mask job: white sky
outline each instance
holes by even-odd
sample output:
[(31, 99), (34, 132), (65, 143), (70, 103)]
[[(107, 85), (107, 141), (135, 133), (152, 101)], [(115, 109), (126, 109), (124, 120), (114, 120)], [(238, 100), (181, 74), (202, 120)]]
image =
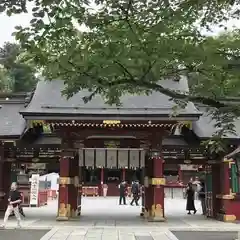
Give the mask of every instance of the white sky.
[[(17, 25), (26, 26), (28, 25), (32, 17), (30, 13), (28, 14), (24, 14), (16, 15), (9, 17), (8, 16), (4, 14), (0, 14), (0, 46), (2, 46), (4, 42), (11, 41), (9, 42), (13, 42), (15, 40), (13, 36), (11, 36), (14, 31), (14, 27)], [(227, 25), (229, 29), (236, 28), (240, 28), (240, 20), (231, 20), (233, 21), (228, 21)], [(223, 30), (216, 27), (213, 27), (213, 32), (211, 33), (205, 33), (210, 35), (214, 34), (214, 35), (219, 33)]]

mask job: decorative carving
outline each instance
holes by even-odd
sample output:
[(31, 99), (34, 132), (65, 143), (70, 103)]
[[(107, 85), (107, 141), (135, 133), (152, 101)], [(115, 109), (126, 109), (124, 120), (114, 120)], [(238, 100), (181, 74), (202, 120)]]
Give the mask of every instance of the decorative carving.
[(73, 180), (74, 184), (75, 187), (79, 187), (79, 177), (77, 176), (75, 176)]
[(151, 211), (151, 215), (154, 219), (154, 217), (159, 218), (157, 217), (162, 218), (163, 218), (163, 210), (161, 204), (156, 204), (158, 205), (152, 205)]
[(67, 216), (70, 217), (71, 217), (71, 205), (69, 204), (68, 203), (66, 208), (67, 210)]
[(233, 194), (227, 195), (222, 195), (220, 194), (215, 196), (217, 197), (215, 198), (220, 199), (227, 200), (231, 200), (235, 199), (235, 196)]
[(62, 185), (67, 185), (71, 184), (71, 178), (69, 177), (60, 177), (59, 180), (59, 184)]
[(234, 215), (223, 215), (223, 218), (224, 222), (232, 222), (236, 221), (236, 216)]
[(121, 121), (119, 120), (103, 120), (103, 124), (112, 125), (116, 125), (121, 123)]
[(68, 215), (68, 211), (66, 205), (67, 204), (61, 203), (60, 204), (58, 212), (58, 217), (67, 217)]
[(165, 185), (166, 183), (166, 182), (165, 178), (152, 178), (151, 181), (151, 185)]

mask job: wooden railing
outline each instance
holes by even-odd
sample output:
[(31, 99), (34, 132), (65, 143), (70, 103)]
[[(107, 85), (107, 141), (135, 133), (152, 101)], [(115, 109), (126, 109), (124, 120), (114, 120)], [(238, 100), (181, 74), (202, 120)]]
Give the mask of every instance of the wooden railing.
[(99, 194), (99, 187), (97, 186), (83, 186), (82, 189), (82, 195), (85, 196), (98, 196)]

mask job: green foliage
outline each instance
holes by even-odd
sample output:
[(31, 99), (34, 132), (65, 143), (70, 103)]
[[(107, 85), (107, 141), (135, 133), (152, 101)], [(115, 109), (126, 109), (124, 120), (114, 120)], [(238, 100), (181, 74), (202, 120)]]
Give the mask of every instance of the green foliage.
[(31, 65), (24, 62), (21, 56), (24, 52), (20, 47), (19, 45), (11, 43), (5, 43), (3, 47), (1, 48), (0, 49), (0, 63), (3, 67), (2, 72), (2, 79), (4, 79), (4, 85), (3, 83), (4, 88), (7, 88), (7, 91), (20, 92), (22, 92), (31, 91), (35, 85), (37, 81), (37, 79), (35, 76), (36, 71), (34, 67)]
[(6, 69), (1, 65), (0, 66), (0, 92), (11, 92), (13, 87), (13, 81), (9, 75)]
[[(240, 75), (239, 66), (239, 31), (228, 33), (217, 38), (204, 36), (199, 27), (208, 28), (213, 24), (221, 25), (228, 19), (234, 17), (238, 18), (239, 13), (234, 6), (239, 1), (227, 0), (215, 1), (203, 0), (199, 1), (191, 0), (155, 0), (151, 1), (141, 0), (97, 0), (93, 1), (83, 0), (31, 0), (34, 4), (30, 26), (26, 28), (16, 27), (15, 37), (28, 52), (28, 58), (43, 70), (43, 74), (49, 79), (64, 78), (66, 85), (65, 94), (70, 97), (85, 87), (92, 92), (91, 96), (86, 96), (85, 101), (89, 101), (96, 94), (101, 94), (109, 104), (121, 104), (120, 96), (127, 93), (136, 94), (148, 94), (152, 91), (157, 91), (167, 95), (176, 101), (179, 107), (184, 107), (187, 101), (204, 104), (213, 108), (218, 131), (214, 137), (218, 139), (220, 135), (234, 132), (233, 122), (240, 114), (238, 106), (219, 101), (219, 98), (224, 99), (228, 96), (239, 96), (239, 80)], [(189, 77), (191, 93), (184, 93), (167, 89), (161, 86), (161, 80), (168, 78), (178, 79), (182, 74)], [(2, 11), (6, 11), (10, 14), (21, 11), (26, 11), (26, 1), (12, 1), (1, 3)]]

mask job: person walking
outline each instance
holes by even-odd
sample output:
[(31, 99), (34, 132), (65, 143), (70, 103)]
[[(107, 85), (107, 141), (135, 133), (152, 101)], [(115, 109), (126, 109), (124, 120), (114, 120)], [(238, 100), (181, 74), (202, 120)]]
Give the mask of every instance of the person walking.
[(132, 185), (131, 191), (133, 196), (133, 198), (130, 204), (131, 205), (133, 206), (134, 201), (137, 207), (138, 206), (139, 206), (138, 202), (139, 198), (140, 188), (139, 183), (138, 181), (134, 181)]
[(126, 195), (125, 197), (126, 191), (126, 183), (127, 182), (123, 181), (119, 184), (119, 205), (122, 205), (122, 201), (125, 206), (126, 204)]
[(195, 196), (195, 192), (194, 190), (191, 182), (189, 182), (188, 185), (186, 193), (187, 199), (186, 209), (188, 212), (188, 214), (191, 214), (191, 211), (193, 211), (195, 215), (197, 211), (197, 209), (196, 211), (194, 200)]
[(107, 184), (103, 184), (102, 189), (103, 187), (103, 195), (105, 199), (107, 197), (108, 185)]
[(206, 215), (206, 209), (205, 194), (205, 184), (203, 180), (202, 179), (200, 184), (201, 188), (199, 192), (199, 198), (201, 202), (202, 210), (202, 215)]
[(11, 189), (9, 195), (8, 202), (8, 206), (6, 210), (3, 223), (1, 226), (3, 228), (5, 228), (9, 217), (13, 210), (15, 216), (17, 220), (17, 223), (18, 227), (21, 227), (21, 219), (19, 211), (19, 205), (21, 201), (21, 195), (17, 189), (17, 185), (16, 182), (13, 182), (11, 185)]

